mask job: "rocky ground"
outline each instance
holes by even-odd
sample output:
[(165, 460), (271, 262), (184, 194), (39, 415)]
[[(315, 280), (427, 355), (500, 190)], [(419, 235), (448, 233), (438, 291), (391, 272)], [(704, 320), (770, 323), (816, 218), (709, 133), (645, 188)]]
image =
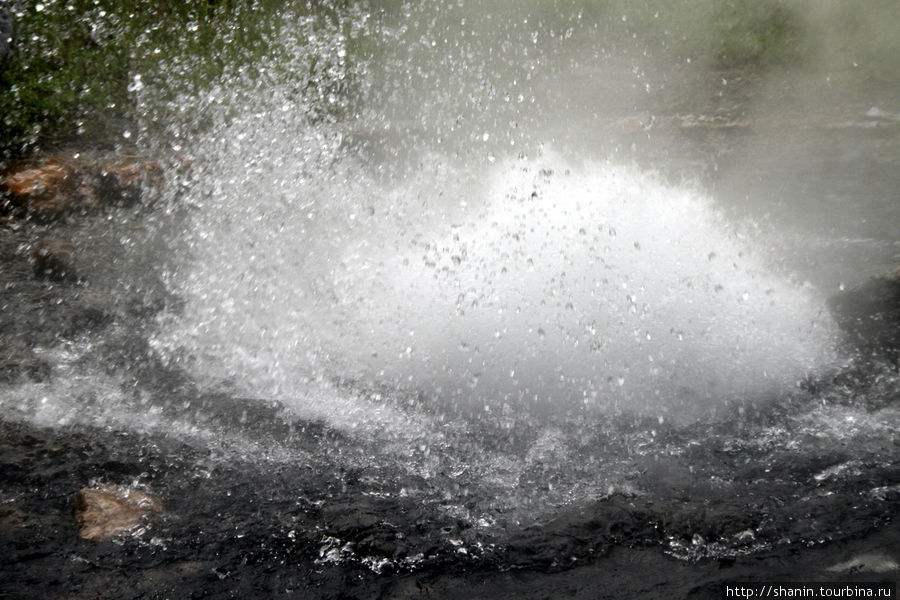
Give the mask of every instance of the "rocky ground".
[[(682, 560), (661, 551), (658, 526), (639, 499), (612, 496), (582, 514), (561, 515), (555, 522), (514, 536), (501, 552), (471, 558), (446, 551), (446, 531), (459, 527), (451, 521), (435, 522), (433, 513), (412, 500), (378, 499), (300, 467), (281, 467), (277, 473), (258, 473), (251, 465), (214, 463), (195, 448), (124, 432), (50, 430), (5, 422), (2, 426), (2, 502), (0, 506), (1, 598), (200, 598), (291, 597), (318, 598), (571, 598), (722, 598), (725, 583), (789, 581), (896, 581), (900, 534), (889, 513), (881, 516), (882, 524), (862, 538), (852, 536), (810, 546), (784, 546), (733, 557)], [(82, 489), (96, 481), (139, 482), (139, 488), (165, 490), (161, 498), (150, 498), (137, 491), (146, 514), (113, 537), (85, 532), (85, 495), (101, 493)], [(306, 502), (302, 485), (332, 486), (325, 505)], [(349, 543), (356, 555), (384, 556), (384, 564), (340, 560)], [(398, 560), (409, 544), (425, 551), (416, 565)], [(122, 520), (118, 512), (101, 519), (108, 526)], [(821, 527), (838, 530), (834, 523)]]

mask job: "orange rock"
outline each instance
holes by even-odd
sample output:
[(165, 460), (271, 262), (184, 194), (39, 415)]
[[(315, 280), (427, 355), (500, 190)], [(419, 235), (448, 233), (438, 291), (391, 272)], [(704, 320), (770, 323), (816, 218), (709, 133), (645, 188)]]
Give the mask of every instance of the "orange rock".
[(13, 173), (6, 177), (3, 184), (9, 194), (15, 198), (21, 198), (52, 197), (57, 195), (65, 188), (74, 182), (74, 169), (70, 166), (58, 163), (49, 163), (41, 167), (29, 169)]
[(157, 185), (162, 182), (165, 169), (172, 167), (187, 168), (188, 162), (182, 159), (169, 160), (164, 163), (141, 156), (82, 156), (78, 154), (60, 154), (39, 166), (20, 165), (0, 174), (0, 212), (4, 218), (31, 218), (45, 222), (56, 220), (72, 213), (96, 210), (106, 206), (122, 206), (140, 201), (144, 184)]
[(0, 179), (0, 189), (5, 190), (12, 216), (31, 216), (41, 221), (50, 221), (61, 217), (71, 211), (77, 204), (74, 191), (80, 179), (79, 173), (71, 165), (54, 161), (50, 161), (42, 166), (12, 172)]
[(109, 540), (118, 536), (131, 534), (147, 523), (151, 516), (162, 511), (162, 506), (158, 500), (144, 492), (124, 486), (104, 486), (96, 488), (83, 488), (75, 494), (75, 520), (79, 527), (79, 536), (84, 539), (98, 541)]
[(128, 187), (140, 184), (145, 176), (154, 179), (160, 177), (163, 171), (158, 162), (142, 159), (127, 162), (123, 162), (108, 166), (103, 169), (105, 175), (110, 176), (115, 178), (120, 186)]

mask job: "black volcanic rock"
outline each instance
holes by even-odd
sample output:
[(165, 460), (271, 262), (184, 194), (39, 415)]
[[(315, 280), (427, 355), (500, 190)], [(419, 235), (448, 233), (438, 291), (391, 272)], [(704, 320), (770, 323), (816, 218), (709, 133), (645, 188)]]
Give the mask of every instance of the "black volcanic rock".
[(829, 299), (828, 305), (837, 323), (847, 335), (850, 342), (862, 350), (886, 355), (896, 359), (900, 353), (900, 266), (890, 271), (874, 277), (862, 284), (839, 294)]

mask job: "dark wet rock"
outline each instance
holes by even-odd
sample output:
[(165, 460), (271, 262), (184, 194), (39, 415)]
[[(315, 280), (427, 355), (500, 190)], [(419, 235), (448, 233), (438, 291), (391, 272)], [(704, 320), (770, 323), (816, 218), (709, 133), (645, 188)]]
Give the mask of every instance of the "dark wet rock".
[[(719, 559), (677, 560), (659, 544), (669, 536), (707, 530), (709, 536), (747, 525), (726, 523), (742, 513), (737, 507), (717, 515), (701, 497), (690, 501), (692, 517), (679, 524), (673, 514), (665, 527), (657, 528), (659, 510), (644, 496), (619, 494), (562, 511), (545, 524), (526, 528), (525, 533), (482, 537), (485, 546), (503, 546), (482, 561), (473, 560), (477, 540), (435, 506), (414, 498), (366, 494), (366, 476), (345, 491), (329, 473), (293, 465), (261, 469), (259, 462), (208, 462), (204, 450), (180, 444), (166, 437), (90, 429), (83, 431), (43, 429), (0, 422), (0, 499), (0, 596), (20, 597), (88, 597), (101, 598), (176, 597), (432, 598), (480, 597), (503, 598), (721, 597), (722, 583), (762, 576), (787, 580), (799, 571), (821, 580), (858, 576), (856, 571), (837, 574), (826, 569), (864, 553), (893, 555), (899, 541), (896, 527), (877, 526), (856, 492), (851, 503), (840, 494), (828, 505), (806, 504), (790, 520), (806, 520), (810, 529), (823, 526), (820, 517), (834, 513), (833, 522), (848, 521), (847, 512), (859, 512), (860, 524), (842, 540), (810, 545), (780, 544), (771, 550)], [(113, 544), (80, 540), (71, 515), (71, 494), (84, 480), (130, 481), (136, 478), (163, 494), (167, 509), (153, 523), (153, 535), (164, 547), (124, 535)], [(897, 481), (895, 472), (865, 485), (884, 485)], [(885, 515), (896, 515), (896, 499), (881, 509)], [(680, 511), (681, 500), (671, 502), (670, 510)], [(772, 506), (790, 496), (781, 493)], [(735, 507), (746, 500), (736, 495)]]
[(96, 192), (97, 199), (102, 203), (118, 205), (132, 205), (140, 199), (143, 186), (157, 184), (162, 180), (163, 170), (159, 162), (143, 159), (124, 161), (112, 161), (100, 166), (98, 184)]
[(0, 382), (7, 383), (13, 383), (25, 379), (35, 382), (41, 382), (47, 380), (52, 372), (52, 368), (49, 362), (37, 356), (28, 348), (9, 352), (0, 359)]
[[(412, 535), (410, 540), (400, 529), (397, 523), (414, 522), (424, 517), (421, 510), (407, 502), (381, 499), (375, 500), (366, 497), (349, 496), (327, 504), (311, 515), (329, 537), (325, 548), (319, 548), (319, 554), (335, 559), (351, 553), (358, 559), (376, 560), (379, 564), (378, 570), (395, 567), (394, 562), (406, 558), (412, 546), (417, 547), (417, 551), (432, 555), (440, 544), (439, 539), (429, 537), (430, 533), (440, 532), (441, 527), (426, 527), (421, 538)], [(445, 529), (451, 529), (445, 522)], [(387, 519), (393, 514), (392, 520)]]
[(572, 560), (605, 556), (614, 545), (635, 546), (658, 544), (661, 534), (652, 515), (635, 499), (620, 494), (616, 494), (591, 503), (575, 506), (563, 511), (548, 522), (524, 528), (521, 532), (512, 535), (505, 551), (505, 560), (522, 567), (546, 570), (551, 572), (572, 567)]
[(48, 235), (37, 240), (32, 246), (30, 254), (33, 266), (33, 270), (36, 277), (53, 281), (76, 281), (78, 277), (75, 265), (76, 252), (74, 247), (68, 240), (52, 235)]
[(21, 508), (13, 505), (14, 506), (4, 506), (0, 507), (0, 530), (13, 530), (28, 526), (34, 517)]
[(900, 266), (891, 271), (879, 275), (860, 285), (830, 298), (828, 303), (835, 320), (848, 337), (848, 341), (863, 351), (886, 354), (890, 357), (896, 358), (900, 352)]
[(116, 313), (116, 301), (114, 297), (105, 291), (91, 287), (87, 287), (79, 291), (71, 304), (71, 313), (69, 333), (75, 333), (86, 330), (94, 330), (105, 326), (112, 322)]
[(84, 539), (98, 541), (109, 540), (119, 536), (131, 534), (147, 524), (151, 516), (162, 511), (162, 506), (156, 498), (142, 491), (122, 486), (105, 486), (97, 488), (85, 488), (78, 491), (75, 497), (75, 519), (79, 529), (79, 536)]
[(351, 503), (330, 503), (323, 511), (329, 531), (344, 538), (354, 538), (364, 533), (369, 532), (381, 522), (382, 518), (373, 507), (367, 507), (362, 503), (357, 502)]

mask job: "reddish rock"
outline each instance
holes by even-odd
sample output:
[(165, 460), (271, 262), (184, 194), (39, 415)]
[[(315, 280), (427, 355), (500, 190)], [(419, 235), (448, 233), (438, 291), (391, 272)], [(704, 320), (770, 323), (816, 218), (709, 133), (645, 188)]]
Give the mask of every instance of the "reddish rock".
[(96, 190), (96, 186), (90, 183), (82, 183), (75, 191), (75, 197), (78, 201), (78, 203), (83, 210), (92, 210), (100, 208), (101, 204)]
[[(0, 176), (0, 210), (6, 218), (31, 218), (43, 222), (54, 221), (74, 212), (81, 212), (98, 209), (105, 205), (129, 204), (140, 200), (143, 186), (160, 184), (165, 169), (160, 162), (143, 157), (131, 157), (124, 159), (120, 157), (86, 156), (75, 154), (62, 154), (39, 166), (29, 165), (18, 166)], [(175, 161), (174, 165), (185, 166), (183, 161)]]
[(52, 197), (43, 199), (37, 199), (31, 202), (28, 208), (29, 215), (41, 222), (47, 222), (59, 219), (69, 213), (79, 205), (76, 200), (70, 193), (61, 193)]
[(2, 184), (13, 198), (27, 199), (46, 198), (54, 197), (71, 186), (74, 181), (74, 170), (71, 166), (58, 163), (49, 163), (41, 167), (24, 170), (7, 175)]
[(109, 177), (113, 177), (119, 186), (124, 187), (128, 187), (141, 184), (146, 179), (152, 182), (157, 182), (164, 172), (158, 162), (144, 159), (135, 159), (135, 160), (111, 164), (104, 167), (103, 174)]
[(0, 179), (0, 188), (3, 192), (13, 216), (24, 217), (31, 217), (44, 222), (58, 219), (72, 210), (77, 204), (77, 196), (75, 191), (80, 182), (81, 176), (72, 165), (55, 161), (51, 161), (39, 167), (34, 167), (12, 172)]
[(78, 491), (75, 497), (75, 520), (79, 528), (79, 536), (84, 539), (98, 541), (110, 540), (118, 536), (131, 534), (147, 524), (152, 517), (163, 510), (161, 503), (150, 495), (144, 492), (124, 486), (103, 486), (96, 488), (84, 488)]

